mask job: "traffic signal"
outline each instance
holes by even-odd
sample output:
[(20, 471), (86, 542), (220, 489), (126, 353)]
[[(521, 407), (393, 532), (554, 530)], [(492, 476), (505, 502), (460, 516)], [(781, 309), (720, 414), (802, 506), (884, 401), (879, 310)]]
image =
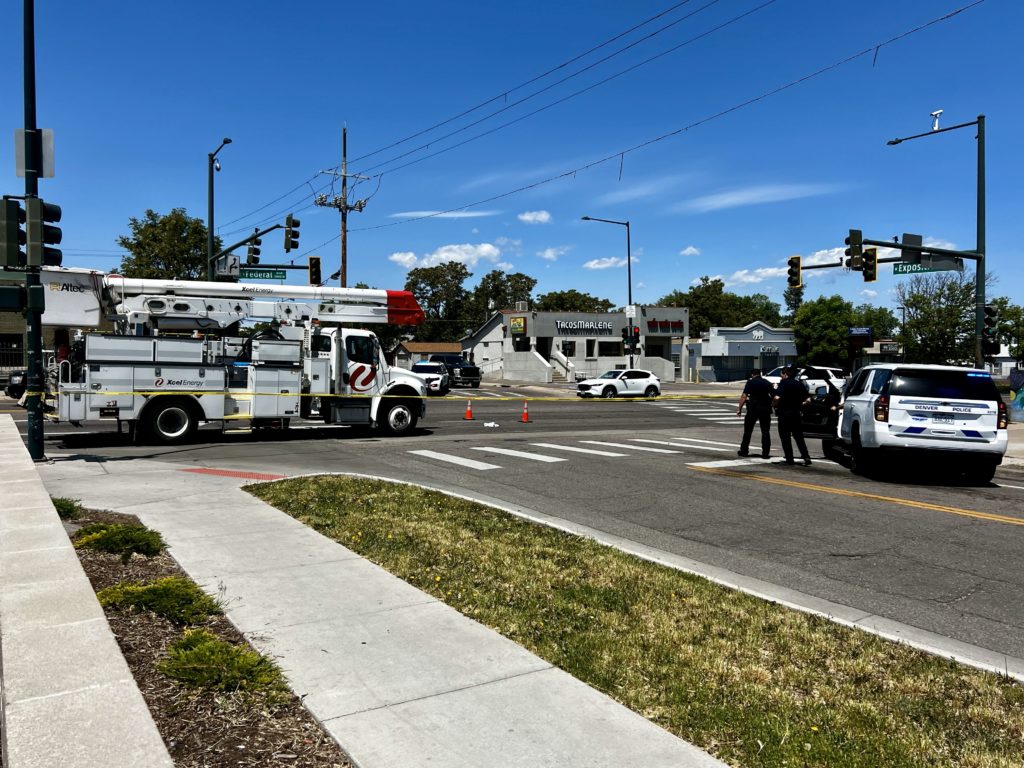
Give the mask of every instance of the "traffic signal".
[(864, 282), (875, 282), (877, 279), (877, 248), (866, 248), (863, 253), (863, 278)]
[(845, 255), (848, 257), (846, 266), (851, 269), (858, 270), (862, 269), (863, 241), (861, 230), (849, 229), (849, 236), (845, 239), (845, 243), (848, 247), (845, 251)]
[(0, 267), (8, 267), (17, 268), (25, 265), (25, 253), (21, 250), (27, 241), (26, 233), (22, 227), (26, 217), (19, 201), (4, 197), (0, 206)]
[(246, 264), (250, 265), (258, 265), (260, 260), (259, 258), (261, 251), (260, 247), (262, 240), (257, 237), (250, 240), (247, 250)]
[(628, 345), (631, 331), (630, 327), (626, 326), (621, 329), (622, 342)]
[(300, 221), (292, 216), (292, 214), (288, 214), (286, 218), (284, 241), (284, 251), (288, 252), (299, 247), (299, 231)]
[(322, 283), (321, 274), (321, 262), (320, 257), (314, 256), (310, 256), (308, 259), (308, 281), (310, 286), (318, 286)]
[(1001, 346), (998, 334), (998, 327), (999, 321), (998, 308), (993, 305), (984, 305), (984, 324), (982, 332), (982, 350), (984, 355), (993, 356), (999, 353)]
[(634, 347), (639, 346), (640, 338), (640, 328), (637, 326), (633, 326), (631, 336), (631, 342)]
[(53, 225), (61, 220), (61, 208), (55, 204), (46, 202), (36, 197), (25, 198), (27, 228), (26, 264), (31, 267), (50, 266), (62, 266), (62, 251), (48, 246), (60, 244), (62, 239), (62, 229)]
[(788, 259), (787, 281), (790, 287), (798, 288), (802, 286), (802, 258), (799, 256), (793, 256)]

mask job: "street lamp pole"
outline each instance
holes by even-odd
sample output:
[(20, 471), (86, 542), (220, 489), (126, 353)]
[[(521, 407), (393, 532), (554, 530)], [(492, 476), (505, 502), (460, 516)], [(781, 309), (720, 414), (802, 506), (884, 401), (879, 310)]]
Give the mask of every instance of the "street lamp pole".
[(976, 254), (975, 321), (975, 363), (978, 368), (984, 367), (983, 340), (986, 271), (985, 264), (986, 237), (985, 196), (985, 115), (979, 115), (976, 121), (967, 122), (942, 129), (937, 129), (938, 115), (934, 113), (935, 125), (932, 131), (907, 137), (890, 140), (886, 143), (891, 146), (910, 140), (971, 126), (977, 126), (978, 157), (977, 164), (977, 195)]
[[(631, 266), (631, 250), (630, 223), (628, 220), (624, 221), (611, 220), (587, 216), (580, 217), (585, 221), (596, 221), (624, 226), (626, 230), (627, 242), (627, 307), (633, 306), (632, 295)], [(629, 348), (629, 367), (632, 368), (634, 363), (633, 352), (634, 347), (630, 343)], [(632, 321), (627, 317), (630, 327), (632, 327)]]
[(215, 163), (216, 156), (223, 147), (233, 141), (229, 138), (225, 137), (215, 151), (208, 154), (208, 216), (207, 220), (208, 236), (207, 265), (207, 279), (212, 282), (214, 278), (214, 266), (213, 262), (214, 254), (214, 171), (219, 169), (219, 163)]

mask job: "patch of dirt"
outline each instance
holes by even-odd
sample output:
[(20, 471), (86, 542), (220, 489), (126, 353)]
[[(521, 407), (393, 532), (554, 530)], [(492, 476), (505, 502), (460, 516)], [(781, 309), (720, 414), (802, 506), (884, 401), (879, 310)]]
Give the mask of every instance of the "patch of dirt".
[[(221, 693), (193, 690), (159, 672), (156, 665), (166, 657), (168, 644), (180, 637), (183, 628), (149, 612), (105, 609), (107, 619), (177, 768), (222, 768), (288, 766), (307, 768), (351, 768), (351, 762), (294, 695), (282, 703), (269, 704), (257, 695), (241, 693)], [(76, 550), (94, 590), (99, 591), (122, 581), (147, 582), (173, 575), (188, 576), (166, 552), (150, 559), (135, 554), (126, 566), (121, 564), (119, 556), (90, 550)], [(138, 519), (116, 513), (87, 510), (79, 519), (64, 522), (69, 532), (91, 522), (138, 524)], [(223, 616), (214, 616), (202, 626), (234, 645), (247, 642), (239, 631)]]

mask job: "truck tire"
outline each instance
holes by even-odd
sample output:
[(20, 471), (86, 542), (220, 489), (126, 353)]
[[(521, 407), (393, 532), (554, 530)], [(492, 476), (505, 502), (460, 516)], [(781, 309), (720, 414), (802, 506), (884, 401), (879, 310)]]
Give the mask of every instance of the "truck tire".
[(194, 433), (198, 425), (194, 406), (184, 398), (176, 398), (158, 397), (146, 410), (143, 417), (143, 427), (148, 439), (160, 444), (173, 444), (185, 441)]
[(381, 413), (378, 419), (379, 426), (389, 435), (396, 436), (408, 434), (415, 428), (418, 416), (412, 402), (400, 399), (386, 400), (381, 409)]

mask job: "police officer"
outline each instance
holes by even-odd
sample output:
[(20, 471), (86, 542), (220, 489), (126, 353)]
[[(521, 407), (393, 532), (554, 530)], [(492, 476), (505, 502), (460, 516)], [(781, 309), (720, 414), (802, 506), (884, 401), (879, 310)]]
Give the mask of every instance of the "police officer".
[(810, 399), (807, 387), (796, 378), (797, 371), (793, 368), (784, 368), (781, 373), (781, 379), (774, 398), (778, 422), (779, 433), (785, 458), (779, 462), (788, 465), (795, 465), (792, 440), (795, 440), (804, 466), (810, 466), (811, 462), (802, 431), (801, 409)]
[(753, 369), (740, 397), (737, 409), (737, 417), (741, 413), (745, 404), (748, 409), (744, 418), (744, 429), (740, 447), (737, 453), (741, 456), (749, 456), (748, 451), (755, 423), (759, 423), (761, 432), (761, 458), (767, 459), (770, 454), (770, 431), (771, 411), (774, 389), (771, 383), (762, 378), (760, 369)]

